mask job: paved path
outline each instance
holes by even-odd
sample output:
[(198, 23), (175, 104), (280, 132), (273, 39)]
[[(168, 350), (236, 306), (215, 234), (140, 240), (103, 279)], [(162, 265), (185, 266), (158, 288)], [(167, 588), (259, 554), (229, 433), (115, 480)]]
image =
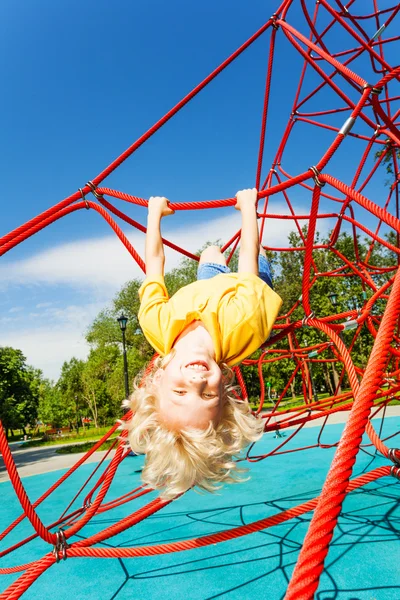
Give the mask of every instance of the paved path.
[[(11, 449), (17, 467), (21, 478), (44, 473), (61, 469), (67, 469), (74, 465), (85, 453), (81, 453), (66, 455), (56, 454), (56, 449), (62, 445), (33, 448), (24, 448), (24, 445), (12, 444)], [(329, 416), (328, 424), (344, 423), (347, 419), (350, 412), (338, 412)], [(386, 417), (400, 416), (400, 404), (386, 408)], [(9, 481), (9, 478), (2, 457), (0, 457), (0, 482)], [(85, 464), (99, 461), (105, 455), (106, 451), (94, 452), (87, 460)], [(316, 419), (305, 424), (304, 427), (313, 427), (321, 425), (321, 419)], [(287, 418), (287, 415), (277, 416), (277, 420)], [(374, 418), (381, 418), (381, 412)], [(108, 456), (113, 457), (115, 449)]]
[[(11, 444), (11, 449), (20, 477), (31, 476), (61, 469), (67, 469), (74, 465), (85, 453), (67, 454), (56, 454), (56, 449), (63, 445), (46, 446), (34, 448), (27, 448), (23, 445)], [(99, 451), (92, 454), (85, 462), (85, 464), (99, 461), (105, 455), (107, 451)], [(9, 480), (8, 474), (1, 456), (0, 457), (0, 483)], [(111, 459), (116, 451), (112, 450), (109, 455)]]

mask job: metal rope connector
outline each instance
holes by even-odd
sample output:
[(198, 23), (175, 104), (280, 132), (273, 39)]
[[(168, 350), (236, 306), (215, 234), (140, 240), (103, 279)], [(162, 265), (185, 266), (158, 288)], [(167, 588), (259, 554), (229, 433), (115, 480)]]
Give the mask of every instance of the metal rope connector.
[(315, 166), (312, 166), (308, 168), (313, 172), (314, 176), (313, 178), (316, 185), (321, 188), (324, 186), (325, 186), (325, 182), (321, 182), (319, 179), (320, 172), (318, 170)]
[(55, 558), (57, 563), (61, 560), (66, 560), (68, 554), (66, 553), (68, 546), (64, 531), (60, 528), (58, 532), (56, 532), (56, 542), (53, 548), (52, 552)]
[(102, 199), (103, 197), (102, 195), (97, 192), (97, 188), (96, 187), (93, 183), (92, 181), (88, 181), (86, 185), (88, 185), (90, 188), (93, 194), (96, 198), (98, 200)]
[(392, 466), (390, 470), (390, 474), (397, 479), (400, 480), (400, 467)]
[(85, 206), (88, 211), (90, 208), (90, 207), (82, 188), (79, 188), (79, 190), (81, 194), (82, 199), (85, 203)]
[(390, 448), (388, 451), (388, 458), (395, 464), (400, 466), (400, 450), (396, 448)]
[(343, 331), (348, 330), (356, 329), (357, 328), (359, 324), (357, 320), (356, 319), (353, 319), (346, 321), (343, 323), (342, 322), (343, 327)]
[(374, 40), (381, 36), (381, 35), (385, 29), (386, 28), (386, 24), (383, 24), (376, 32), (372, 37), (371, 39)]
[(342, 126), (339, 132), (339, 134), (341, 134), (344, 136), (346, 136), (351, 130), (355, 122), (355, 118), (353, 117), (349, 117)]
[(383, 91), (383, 87), (378, 87), (371, 85), (373, 84), (366, 83), (363, 87), (364, 90), (369, 88), (370, 90), (371, 88), (371, 93), (378, 95)]
[(312, 310), (310, 314), (305, 316), (302, 320), (302, 324), (303, 326), (307, 326), (310, 319), (314, 318), (315, 314)]
[(275, 13), (273, 13), (270, 18), (272, 21), (272, 27), (276, 30), (278, 30), (280, 26), (276, 23), (277, 18), (277, 14)]

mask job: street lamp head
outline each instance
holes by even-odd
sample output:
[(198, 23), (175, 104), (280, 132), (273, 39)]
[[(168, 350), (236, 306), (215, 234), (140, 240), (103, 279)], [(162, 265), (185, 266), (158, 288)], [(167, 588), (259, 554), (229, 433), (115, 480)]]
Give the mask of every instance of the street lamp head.
[(338, 294), (334, 292), (330, 292), (328, 295), (328, 299), (329, 298), (331, 302), (334, 307), (337, 305), (338, 295)]
[(122, 331), (124, 332), (126, 330), (128, 318), (122, 313), (117, 319), (118, 322), (121, 330)]

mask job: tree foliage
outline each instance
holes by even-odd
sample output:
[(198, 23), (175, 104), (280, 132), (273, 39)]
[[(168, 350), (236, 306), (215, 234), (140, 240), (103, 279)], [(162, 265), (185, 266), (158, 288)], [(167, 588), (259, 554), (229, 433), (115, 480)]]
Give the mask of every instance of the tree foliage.
[[(86, 360), (71, 359), (63, 364), (60, 377), (55, 385), (43, 378), (40, 372), (28, 367), (21, 352), (10, 348), (0, 348), (0, 416), (8, 429), (23, 427), (39, 418), (42, 422), (58, 428), (64, 425), (79, 428), (84, 417), (90, 417), (96, 426), (109, 424), (121, 415), (121, 403), (125, 397), (122, 337), (117, 318), (122, 312), (127, 316), (126, 347), (130, 387), (134, 378), (152, 357), (153, 351), (141, 332), (138, 321), (140, 280), (134, 279), (126, 284), (115, 297), (110, 306), (102, 310), (94, 320), (86, 334), (91, 350)], [(338, 237), (336, 244), (313, 252), (313, 266), (310, 277), (310, 303), (313, 311), (320, 318), (333, 314), (360, 309), (368, 297), (357, 271), (367, 260), (373, 284), (379, 287), (391, 277), (398, 261), (397, 254), (382, 244), (370, 246), (368, 241), (357, 238), (356, 249), (353, 236), (345, 232)], [(308, 232), (305, 228), (301, 234), (292, 232), (289, 236), (289, 251), (268, 254), (274, 274), (274, 287), (283, 300), (282, 315), (296, 305), (290, 320), (301, 320), (304, 316), (302, 304), (299, 300), (302, 293), (304, 242)], [(269, 362), (262, 367), (264, 381), (280, 393), (284, 389), (296, 368), (298, 372), (287, 392), (288, 397), (303, 393), (305, 366), (292, 358)], [(311, 367), (316, 391), (334, 394), (343, 367), (329, 348), (324, 354), (331, 362), (314, 362)], [(373, 339), (365, 325), (354, 342), (354, 331), (345, 331), (342, 336), (347, 346), (352, 346), (351, 354), (355, 365), (364, 368), (371, 350)], [(197, 262), (184, 258), (179, 266), (168, 273), (165, 278), (170, 295), (196, 279)], [(297, 330), (292, 342), (304, 347), (326, 341), (324, 334), (312, 328), (303, 327)], [(257, 365), (250, 365), (242, 369), (249, 396), (255, 399), (261, 395)], [(384, 299), (376, 303), (374, 309), (380, 315), (387, 304)], [(398, 246), (396, 234), (390, 233), (386, 237), (390, 245)], [(289, 348), (288, 338), (280, 342), (280, 348)], [(326, 245), (328, 240), (320, 239), (317, 234), (316, 244)], [(236, 254), (231, 262), (232, 270), (236, 270), (237, 260)], [(332, 305), (332, 293), (337, 295), (337, 306)], [(260, 349), (251, 358), (260, 357)], [(326, 276), (333, 271), (335, 276)]]
[(24, 431), (27, 425), (36, 425), (37, 411), (40, 395), (40, 388), (42, 375), (40, 371), (28, 366), (25, 357), (21, 351), (10, 347), (0, 347), (0, 418), (8, 436), (9, 430), (20, 429)]

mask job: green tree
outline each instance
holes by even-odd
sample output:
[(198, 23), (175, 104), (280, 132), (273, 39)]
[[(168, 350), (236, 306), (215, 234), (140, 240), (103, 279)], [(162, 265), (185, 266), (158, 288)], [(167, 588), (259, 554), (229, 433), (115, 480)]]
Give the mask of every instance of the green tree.
[(0, 347), (0, 417), (8, 437), (9, 431), (17, 428), (22, 429), (25, 433), (25, 428), (28, 424), (34, 426), (37, 418), (37, 409), (39, 402), (39, 388), (41, 375), (40, 371), (35, 370), (27, 365), (25, 357), (21, 351), (10, 347)]
[[(383, 149), (375, 153), (375, 159), (377, 159), (384, 154), (381, 165), (386, 167), (386, 171), (388, 175), (394, 175), (397, 166), (397, 162), (400, 157), (400, 150), (394, 143), (390, 138), (388, 138)], [(388, 179), (385, 183), (386, 185), (390, 185), (390, 181)]]
[(58, 386), (53, 384), (50, 380), (44, 379), (41, 383), (39, 393), (38, 419), (45, 425), (49, 425), (53, 428), (60, 428), (67, 425), (71, 425), (70, 408), (67, 403), (63, 400), (63, 396)]
[(82, 418), (86, 412), (84, 404), (82, 375), (84, 367), (84, 361), (73, 358), (68, 362), (64, 362), (62, 368), (60, 377), (57, 383), (57, 387), (62, 399), (65, 409), (63, 416), (64, 421), (68, 422), (71, 429), (74, 427), (78, 430), (82, 423)]
[[(121, 353), (117, 344), (109, 344), (107, 345), (102, 345), (92, 349), (82, 371), (83, 398), (96, 427), (99, 425), (99, 419), (104, 425), (119, 413), (122, 397), (116, 394), (111, 395), (109, 382), (113, 380), (114, 372), (119, 368)], [(124, 379), (121, 376), (121, 385)]]

